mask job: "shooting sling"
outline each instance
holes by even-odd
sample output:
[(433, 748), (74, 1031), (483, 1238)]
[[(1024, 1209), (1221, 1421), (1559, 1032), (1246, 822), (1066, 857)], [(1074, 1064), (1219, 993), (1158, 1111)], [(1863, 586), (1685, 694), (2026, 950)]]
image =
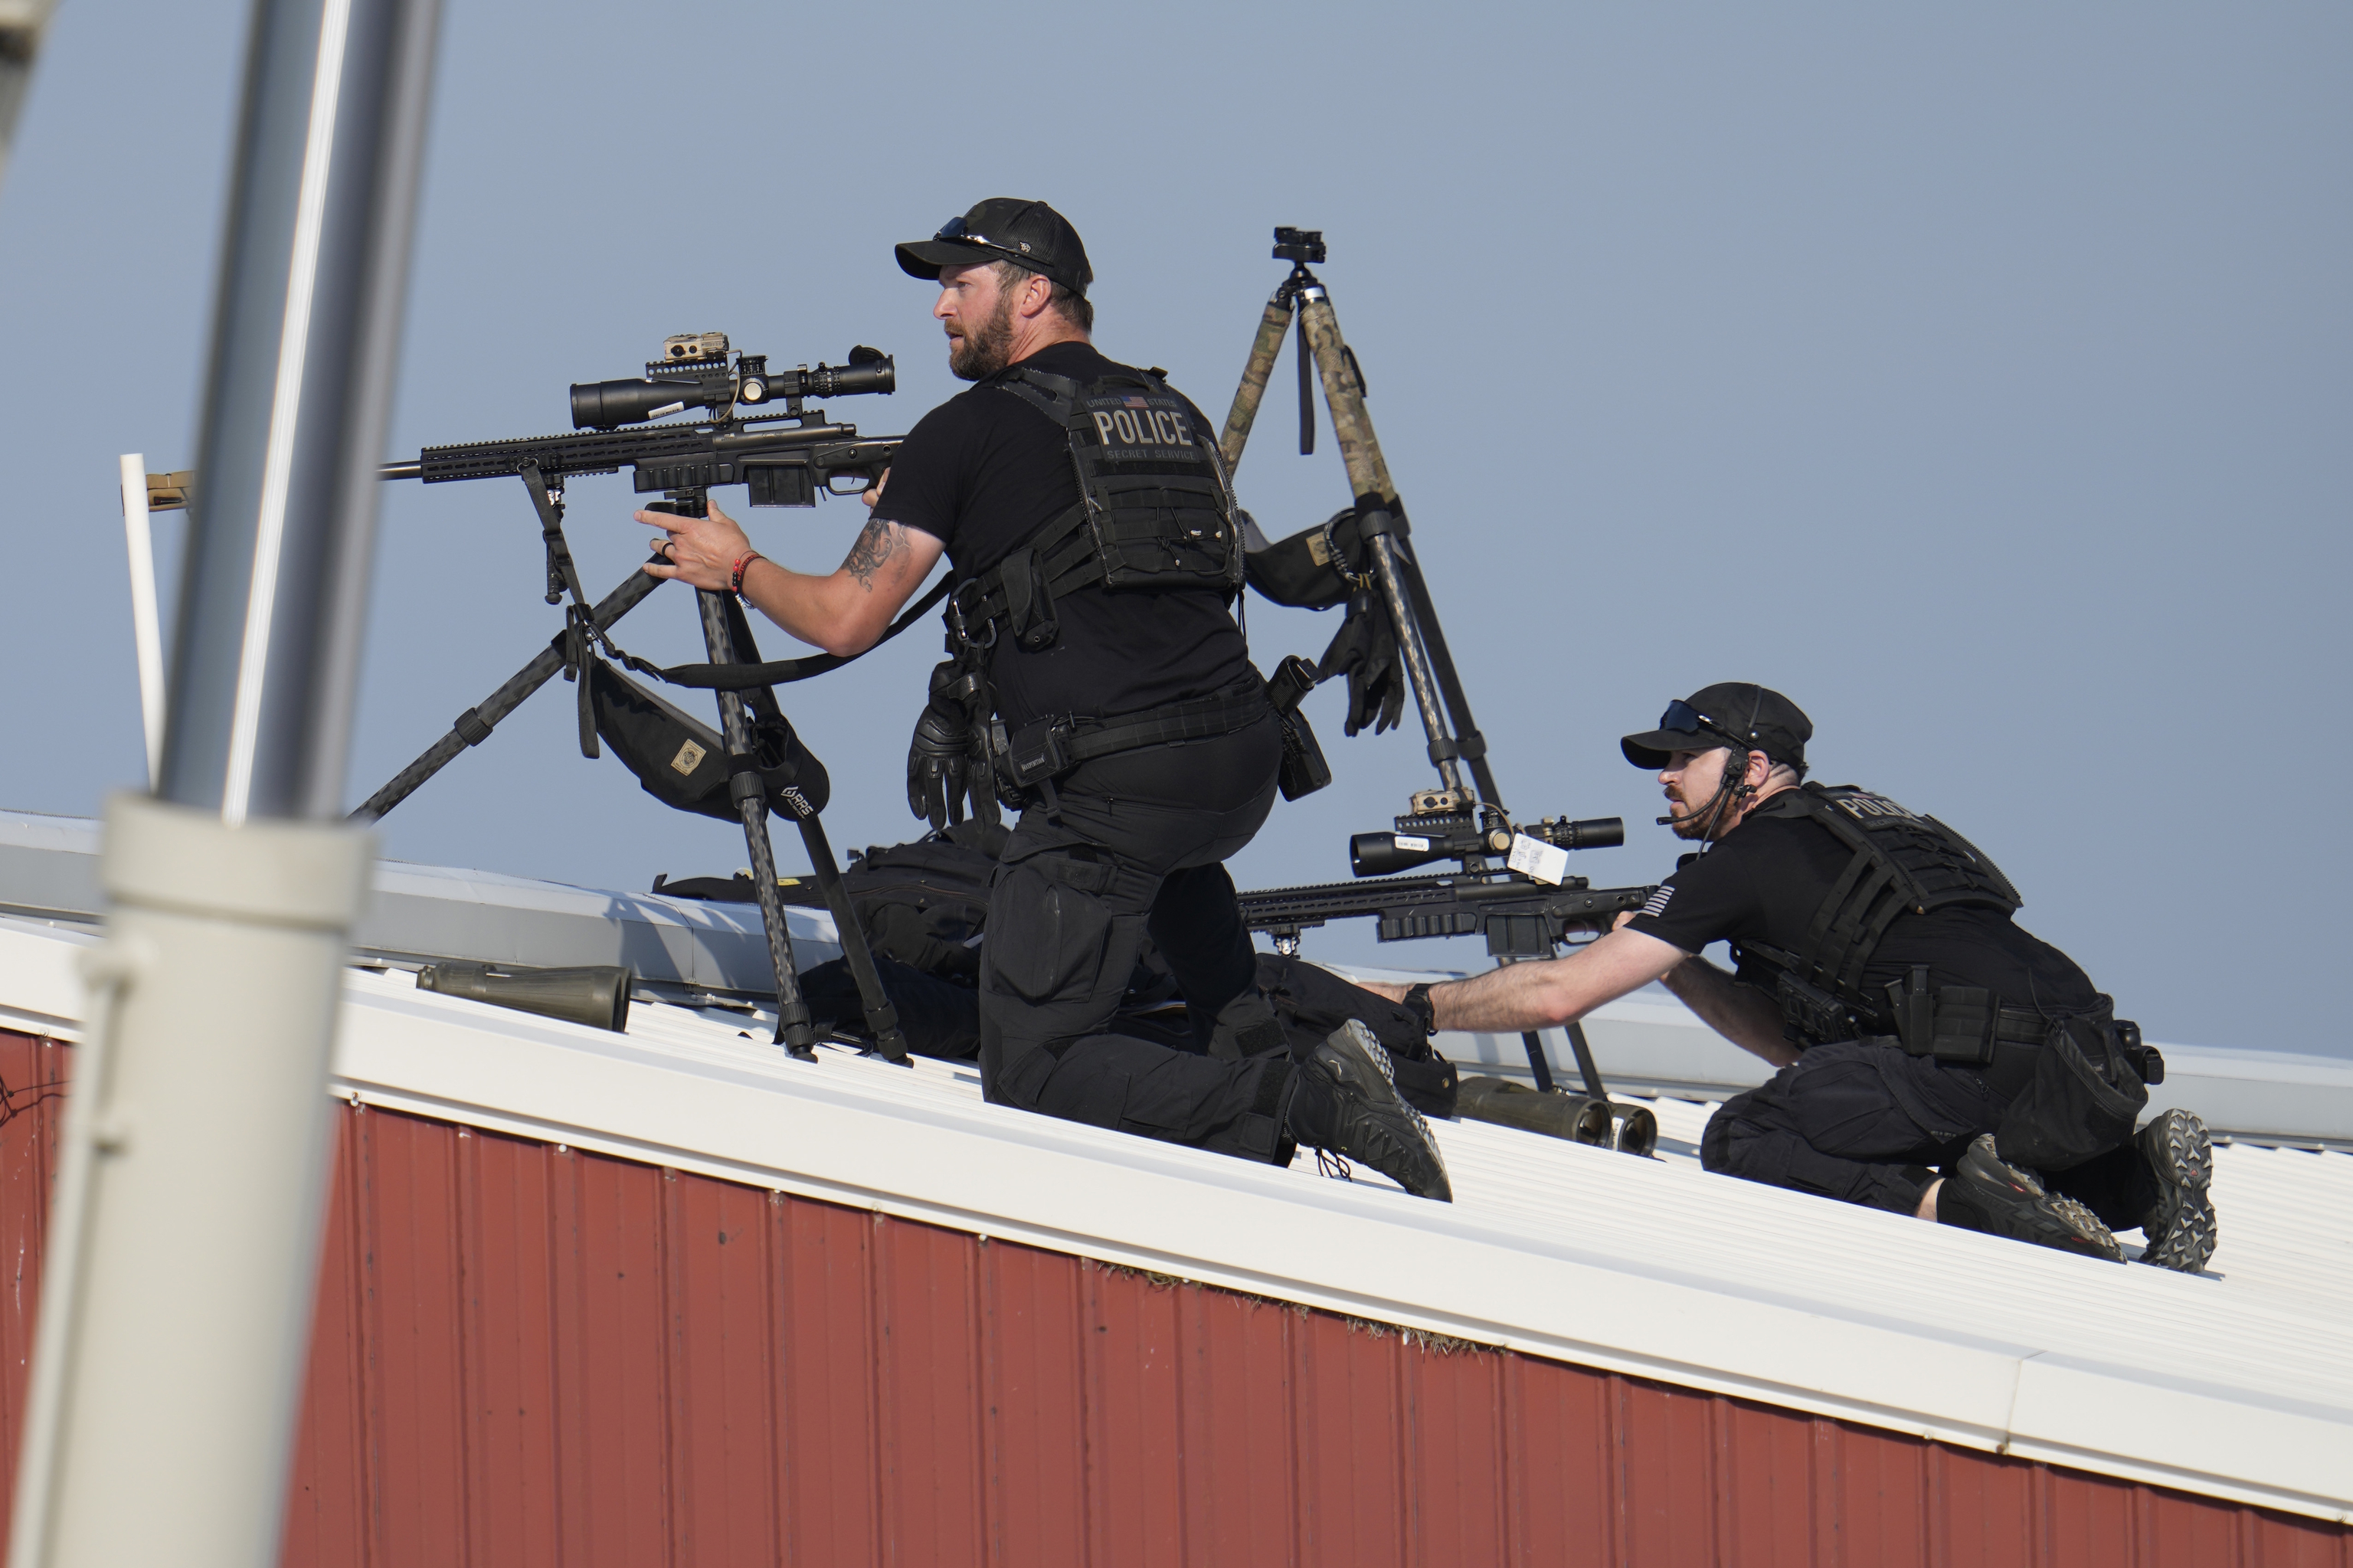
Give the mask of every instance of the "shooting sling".
[[(735, 792), (765, 797), (775, 810), (797, 819), (808, 819), (823, 810), (829, 798), (829, 778), (822, 763), (806, 749), (766, 686), (750, 687), (744, 695), (752, 726), (753, 755), (731, 759), (723, 736), (638, 685), (596, 656), (583, 639), (576, 650), (574, 677), (584, 682), (583, 701), (593, 715), (595, 733), (612, 748), (650, 795), (677, 809), (732, 822), (740, 821)], [(740, 602), (730, 597), (723, 603), (733, 646), (756, 655), (756, 643)]]
[[(722, 735), (637, 684), (599, 659), (589, 658), (586, 673), (596, 733), (640, 781), (642, 789), (668, 806), (733, 823), (741, 819), (732, 793), (730, 758)], [(798, 818), (822, 810), (829, 800), (829, 778), (822, 763), (807, 751), (781, 713), (754, 718), (754, 755), (749, 768), (776, 810)]]

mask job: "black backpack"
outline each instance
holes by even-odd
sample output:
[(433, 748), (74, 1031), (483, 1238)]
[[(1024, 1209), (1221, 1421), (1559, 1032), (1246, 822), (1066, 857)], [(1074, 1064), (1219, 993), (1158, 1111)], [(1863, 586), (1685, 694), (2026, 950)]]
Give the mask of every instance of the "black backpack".
[(925, 973), (971, 987), (978, 983), (978, 938), (986, 918), (992, 879), (1007, 831), (1002, 825), (966, 821), (908, 843), (853, 852), (843, 881), (873, 950)]

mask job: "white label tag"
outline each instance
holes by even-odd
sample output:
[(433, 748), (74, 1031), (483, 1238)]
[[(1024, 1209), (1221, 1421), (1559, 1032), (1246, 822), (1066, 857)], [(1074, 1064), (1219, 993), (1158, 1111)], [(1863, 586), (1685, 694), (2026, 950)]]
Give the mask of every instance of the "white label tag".
[(1430, 846), (1430, 840), (1426, 837), (1398, 833), (1393, 836), (1395, 845), (1398, 850), (1417, 852), (1426, 852)]
[(1522, 833), (1514, 833), (1507, 863), (1511, 870), (1522, 873), (1541, 884), (1559, 885), (1567, 876), (1567, 851)]
[(670, 764), (673, 769), (683, 775), (691, 775), (707, 754), (704, 748), (691, 739), (684, 742)]

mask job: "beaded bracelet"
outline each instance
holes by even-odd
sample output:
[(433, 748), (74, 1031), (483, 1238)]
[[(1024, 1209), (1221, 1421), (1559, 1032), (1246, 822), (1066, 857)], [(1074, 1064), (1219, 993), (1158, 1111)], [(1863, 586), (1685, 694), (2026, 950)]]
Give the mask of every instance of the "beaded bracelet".
[(731, 572), (730, 590), (740, 598), (743, 591), (744, 574), (752, 562), (765, 558), (756, 552), (747, 552), (734, 563)]

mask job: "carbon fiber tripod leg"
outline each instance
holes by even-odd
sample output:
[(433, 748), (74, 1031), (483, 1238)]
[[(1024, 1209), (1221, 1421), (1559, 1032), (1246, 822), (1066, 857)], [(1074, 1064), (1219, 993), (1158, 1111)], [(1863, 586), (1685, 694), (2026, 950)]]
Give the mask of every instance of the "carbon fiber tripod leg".
[(1522, 1033), (1523, 1044), (1534, 1076), (1535, 1088), (1541, 1092), (1551, 1093), (1556, 1086), (1539, 1032), (1526, 1031)]
[[(766, 792), (756, 768), (755, 747), (744, 697), (736, 692), (721, 692), (719, 697), (723, 736), (730, 754), (731, 785), (742, 821), (752, 863), (752, 877), (775, 973), (777, 1018), (775, 1038), (793, 1057), (814, 1062), (815, 1030), (809, 1008), (800, 991), (777, 883), (768, 826)], [(698, 604), (709, 660), (715, 664), (736, 662), (722, 593), (698, 589)]]
[[(798, 825), (816, 881), (834, 918), (844, 957), (860, 993), (861, 1008), (875, 1044), (865, 1054), (880, 1054), (897, 1065), (912, 1066), (895, 1010), (881, 981), (863, 927), (848, 895), (818, 812), (797, 789), (781, 792), (785, 808)], [(741, 603), (731, 596), (721, 596), (720, 606), (731, 651), (741, 663), (754, 664), (762, 662), (755, 633)], [(789, 726), (771, 686), (745, 686), (739, 691), (749, 719), (762, 726), (774, 722)]]
[(1594, 1098), (1606, 1100), (1608, 1097), (1580, 1021), (1572, 1021), (1567, 1027), (1567, 1033), (1588, 1094)]
[(899, 1065), (913, 1066), (895, 1009), (882, 987), (867, 938), (849, 898), (818, 816), (815, 812), (797, 818), (814, 875), (834, 919), (848, 966), (859, 991), (865, 1020), (876, 1044), (872, 1052)]
[(1398, 553), (1405, 584), (1426, 641), (1434, 673), (1452, 720), (1456, 741), (1472, 769), (1482, 799), (1500, 803), (1501, 798), (1487, 758), (1484, 739), (1469, 708), (1467, 695), (1447, 644), (1430, 591), (1410, 546)]
[[(465, 750), (488, 738), (493, 727), (563, 668), (565, 634), (560, 632), (551, 644), (476, 707), (466, 711), (448, 732), (349, 815), (349, 821), (364, 824), (380, 819)], [(660, 585), (660, 579), (637, 570), (595, 607), (591, 614), (599, 630), (610, 627)]]

